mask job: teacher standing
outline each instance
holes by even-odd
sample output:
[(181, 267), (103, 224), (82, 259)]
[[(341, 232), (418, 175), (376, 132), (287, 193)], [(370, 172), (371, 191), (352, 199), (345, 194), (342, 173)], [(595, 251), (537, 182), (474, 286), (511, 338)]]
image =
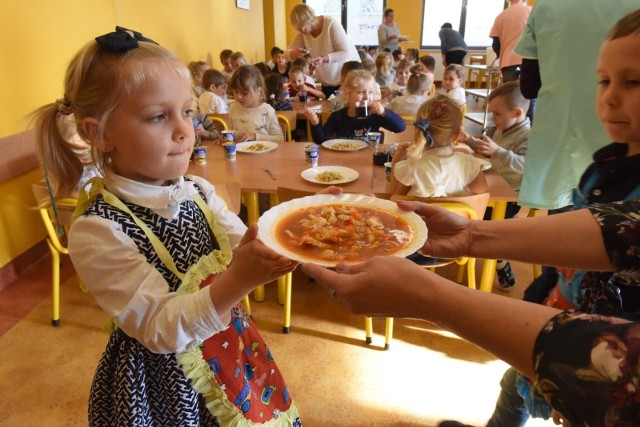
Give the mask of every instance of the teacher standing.
[(394, 21), (395, 14), (393, 9), (387, 8), (384, 13), (383, 23), (378, 28), (378, 51), (383, 53), (387, 48), (390, 53), (398, 49), (398, 42), (407, 41), (407, 39), (400, 36), (400, 31), (398, 26)]
[(322, 90), (327, 98), (339, 88), (340, 72), (343, 63), (349, 61), (359, 61), (359, 56), (355, 47), (349, 40), (341, 24), (336, 22), (329, 16), (316, 16), (314, 10), (305, 4), (299, 4), (294, 6), (289, 15), (289, 20), (292, 26), (299, 32), (286, 50), (287, 59), (293, 60), (299, 57), (310, 56), (312, 62), (316, 67), (315, 74), (322, 84)]

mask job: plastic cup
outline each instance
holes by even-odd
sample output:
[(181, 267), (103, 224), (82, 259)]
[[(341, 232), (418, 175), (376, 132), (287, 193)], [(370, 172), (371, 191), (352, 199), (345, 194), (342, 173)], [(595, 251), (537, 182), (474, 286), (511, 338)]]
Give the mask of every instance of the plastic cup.
[(234, 142), (234, 140), (235, 134), (233, 130), (223, 130), (221, 132), (224, 143)]
[(380, 144), (381, 138), (381, 133), (379, 132), (368, 132), (367, 134), (367, 138), (371, 147), (374, 148), (378, 148), (376, 147)]
[(229, 143), (225, 143), (222, 145), (225, 153), (225, 158), (230, 161), (235, 161), (236, 159), (236, 146), (235, 144), (231, 142), (232, 143), (227, 142)]
[(193, 154), (193, 160), (195, 164), (202, 165), (206, 164), (206, 147), (198, 146), (199, 147), (194, 147)]
[(384, 163), (385, 171), (385, 176), (386, 182), (391, 182), (392, 170), (392, 162), (386, 162)]
[(318, 168), (319, 150), (319, 146), (315, 144), (306, 144), (305, 147), (305, 160), (306, 164), (313, 168)]

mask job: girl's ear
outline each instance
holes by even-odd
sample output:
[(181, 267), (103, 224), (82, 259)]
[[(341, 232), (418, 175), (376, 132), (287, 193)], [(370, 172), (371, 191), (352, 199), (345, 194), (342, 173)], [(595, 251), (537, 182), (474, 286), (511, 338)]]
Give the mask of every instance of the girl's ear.
[(95, 146), (99, 151), (104, 152), (110, 152), (112, 149), (112, 145), (106, 141), (106, 139), (103, 135), (102, 139), (99, 135), (99, 123), (97, 119), (88, 117), (81, 120), (80, 125), (84, 133), (88, 138), (91, 144)]

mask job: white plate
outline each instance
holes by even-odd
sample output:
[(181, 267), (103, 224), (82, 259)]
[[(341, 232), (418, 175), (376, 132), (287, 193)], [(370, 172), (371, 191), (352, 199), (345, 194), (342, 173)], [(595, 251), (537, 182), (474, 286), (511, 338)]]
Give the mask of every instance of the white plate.
[[(346, 139), (334, 139), (323, 142), (321, 145), (326, 148), (336, 151), (357, 151), (368, 147), (368, 144), (365, 142), (360, 140)], [(337, 144), (341, 144), (343, 143), (348, 143), (353, 145), (357, 148), (347, 149), (334, 148)]]
[(301, 208), (315, 206), (342, 204), (347, 205), (361, 206), (381, 209), (405, 219), (411, 228), (412, 238), (410, 243), (404, 248), (391, 255), (405, 257), (415, 252), (423, 246), (427, 238), (427, 228), (423, 220), (413, 212), (400, 210), (395, 202), (359, 194), (326, 195), (322, 194), (295, 199), (277, 205), (261, 215), (258, 221), (259, 232), (258, 237), (266, 246), (283, 255), (298, 262), (310, 262), (329, 267), (335, 266), (337, 262), (308, 259), (301, 255), (297, 254), (282, 246), (277, 242), (275, 234), (277, 221), (284, 216)]
[[(321, 184), (328, 185), (342, 184), (351, 182), (355, 180), (359, 177), (359, 173), (357, 171), (350, 168), (339, 166), (322, 166), (315, 168), (310, 168), (302, 171), (301, 176), (304, 179), (310, 182)], [(327, 172), (328, 171), (333, 171), (341, 173), (344, 179), (332, 181), (320, 181), (316, 179), (317, 175), (323, 172)]]
[[(257, 140), (255, 141), (251, 141), (236, 143), (236, 151), (238, 152), (252, 154), (263, 154), (272, 151), (278, 147), (278, 143), (270, 141), (261, 141)], [(268, 147), (268, 149), (261, 151), (253, 151), (249, 150), (250, 145), (251, 146), (255, 144), (261, 144)]]

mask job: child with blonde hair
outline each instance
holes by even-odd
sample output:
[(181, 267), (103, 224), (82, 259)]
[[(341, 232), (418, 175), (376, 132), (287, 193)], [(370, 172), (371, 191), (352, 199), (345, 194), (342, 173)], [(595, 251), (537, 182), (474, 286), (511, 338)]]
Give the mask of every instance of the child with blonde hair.
[(234, 52), (230, 57), (230, 64), (232, 69), (234, 73), (237, 71), (240, 66), (248, 64), (248, 62), (246, 58), (243, 53), (238, 51), (239, 52)]
[(452, 145), (457, 139), (461, 131), (462, 114), (459, 104), (444, 95), (437, 95), (420, 106), (416, 115), (414, 142), (399, 145), (392, 160), (392, 176), (390, 193), (423, 197), (438, 197), (461, 196), (486, 192), (487, 186), (483, 171), (490, 168), (490, 164), (487, 160), (478, 158), (452, 149)]
[[(300, 425), (299, 416), (271, 354), (252, 321), (238, 302), (257, 286), (293, 270), (296, 264), (264, 246), (257, 238), (257, 226), (246, 227), (239, 218), (228, 210), (212, 184), (196, 176), (184, 177), (194, 144), (192, 84), (188, 69), (174, 55), (137, 32), (117, 30), (88, 43), (73, 58), (66, 72), (63, 98), (35, 111), (37, 148), (41, 162), (54, 182), (57, 197), (68, 195), (81, 174), (82, 164), (55, 124), (60, 115), (73, 115), (79, 136), (91, 146), (93, 160), (104, 172), (104, 179), (94, 177), (81, 193), (69, 235), (68, 248), (74, 267), (101, 308), (113, 318), (114, 328), (96, 371), (89, 398), (88, 421), (89, 426), (118, 425), (216, 426), (234, 423), (289, 426)], [(266, 387), (276, 391), (267, 402), (260, 398)], [(237, 375), (250, 366), (252, 376)]]
[(458, 64), (450, 64), (445, 68), (443, 78), (442, 86), (446, 95), (461, 105), (466, 103), (466, 93), (464, 87), (464, 67)]
[(227, 79), (223, 73), (214, 69), (209, 69), (204, 74), (202, 79), (204, 91), (198, 99), (198, 105), (200, 113), (209, 114), (224, 114), (228, 113), (228, 108), (226, 96), (227, 86)]
[(206, 62), (201, 60), (189, 63), (188, 67), (192, 77), (194, 92), (197, 98), (204, 92), (203, 82), (202, 81), (204, 73), (210, 68), (209, 64)]
[[(393, 132), (402, 132), (405, 128), (405, 121), (392, 111), (385, 109), (379, 101), (374, 101), (374, 76), (364, 70), (354, 70), (348, 74), (342, 86), (347, 103), (347, 107), (337, 111), (332, 112), (324, 125), (321, 124), (318, 116), (310, 107), (304, 110), (305, 115), (311, 126), (311, 130), (314, 142), (319, 144), (331, 138), (346, 138), (366, 140), (368, 132), (373, 131), (379, 132), (380, 126)], [(358, 117), (356, 113), (356, 106), (366, 106), (366, 115)]]
[(393, 61), (390, 55), (386, 53), (382, 53), (376, 56), (375, 62), (376, 68), (375, 81), (380, 85), (381, 89), (384, 89), (391, 85), (395, 79), (393, 71)]
[(235, 101), (229, 108), (230, 128), (234, 130), (236, 142), (262, 140), (282, 142), (284, 137), (273, 107), (266, 103), (266, 88), (260, 71), (254, 65), (242, 65), (236, 71), (232, 77), (229, 85)]
[(407, 84), (406, 89), (407, 94), (399, 96), (391, 100), (387, 107), (389, 109), (402, 116), (415, 116), (420, 106), (429, 99), (429, 91), (432, 84), (426, 74), (415, 74), (410, 77)]

